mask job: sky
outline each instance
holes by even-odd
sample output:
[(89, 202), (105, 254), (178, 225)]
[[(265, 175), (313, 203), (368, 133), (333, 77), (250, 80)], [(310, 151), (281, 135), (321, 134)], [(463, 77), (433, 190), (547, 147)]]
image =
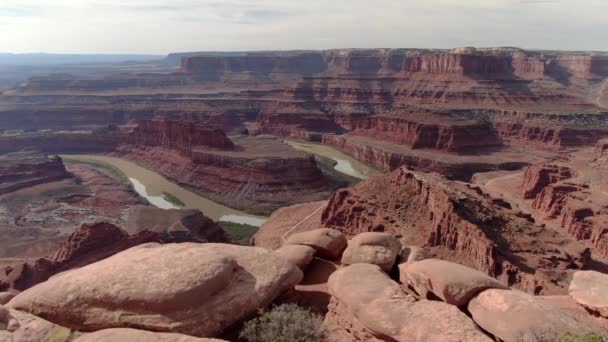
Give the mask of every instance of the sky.
[(525, 48), (573, 50), (608, 50), (608, 0), (0, 0), (0, 52), (97, 53), (127, 53), (164, 54), (172, 52), (313, 49), (342, 48), (434, 48), (514, 46)]

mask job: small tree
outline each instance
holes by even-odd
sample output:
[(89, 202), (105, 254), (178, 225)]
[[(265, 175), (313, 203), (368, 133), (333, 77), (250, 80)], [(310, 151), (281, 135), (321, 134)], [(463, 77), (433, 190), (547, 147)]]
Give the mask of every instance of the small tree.
[(243, 328), (240, 333), (239, 337), (244, 340), (250, 342), (317, 342), (321, 340), (322, 334), (321, 324), (323, 320), (321, 316), (310, 311), (295, 304), (284, 304), (282, 305), (273, 307), (270, 311), (261, 312), (260, 316), (245, 323)]

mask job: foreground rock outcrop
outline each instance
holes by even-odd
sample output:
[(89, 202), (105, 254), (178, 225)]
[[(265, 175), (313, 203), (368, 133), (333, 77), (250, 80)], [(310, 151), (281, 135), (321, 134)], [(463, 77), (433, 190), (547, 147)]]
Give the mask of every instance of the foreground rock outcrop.
[(64, 273), (19, 294), (9, 303), (7, 307), (28, 312), (70, 328), (87, 331), (111, 328), (130, 327), (163, 332), (176, 332), (202, 337), (215, 337), (229, 326), (246, 318), (272, 302), (279, 295), (301, 281), (302, 273), (295, 265), (263, 249), (219, 244), (197, 244), (186, 243), (169, 245), (147, 244), (133, 248), (104, 260), (73, 271)]
[(569, 288), (569, 294), (578, 303), (587, 309), (600, 315), (608, 319), (608, 275), (593, 271), (580, 271), (575, 273)]
[(398, 239), (387, 233), (371, 232), (359, 234), (348, 242), (348, 246), (342, 256), (341, 264), (346, 265), (350, 265), (360, 263), (364, 263), (377, 265), (386, 272), (390, 272), (392, 269), (402, 248), (401, 244)]
[(367, 264), (356, 264), (336, 271), (330, 278), (328, 284), (329, 291), (333, 297), (325, 323), (329, 341), (354, 341), (358, 340), (367, 341), (371, 340), (378, 341), (384, 340), (409, 341), (491, 341), (468, 317), (454, 306), (440, 302), (424, 300), (418, 301), (403, 292), (397, 283), (391, 280), (378, 266)]
[(102, 330), (92, 333), (86, 334), (73, 341), (78, 342), (114, 342), (118, 341), (141, 342), (220, 342), (224, 340), (202, 338), (198, 338), (182, 334), (168, 333), (159, 333), (135, 329), (119, 328), (114, 329), (108, 329)]
[(161, 230), (160, 226), (142, 224), (142, 221), (134, 220), (126, 231), (110, 223), (104, 222), (83, 225), (60, 244), (58, 250), (51, 256), (13, 265), (0, 270), (0, 289), (14, 289), (22, 291), (47, 280), (52, 276), (61, 272), (87, 265), (112, 256), (131, 247), (146, 243), (155, 242), (169, 243), (174, 242), (223, 242), (227, 240), (221, 227), (214, 223), (197, 210), (172, 210), (166, 211), (158, 208), (140, 207), (133, 207), (130, 214), (131, 218), (144, 213), (149, 214), (148, 219), (163, 215), (166, 225)]
[(559, 305), (553, 303), (551, 298), (536, 297), (517, 291), (491, 289), (482, 292), (468, 304), (468, 309), (476, 323), (488, 332), (504, 341), (555, 341), (568, 333), (579, 336), (594, 332), (600, 336), (608, 334), (606, 322), (584, 313), (573, 314)]
[(431, 294), (439, 298), (445, 302), (457, 306), (461, 306), (466, 304), (478, 293), (491, 288), (508, 289), (508, 287), (485, 274), (476, 270), (457, 264), (435, 259), (422, 260), (422, 261), (399, 265), (399, 271), (401, 283), (412, 288), (423, 298), (428, 298)]

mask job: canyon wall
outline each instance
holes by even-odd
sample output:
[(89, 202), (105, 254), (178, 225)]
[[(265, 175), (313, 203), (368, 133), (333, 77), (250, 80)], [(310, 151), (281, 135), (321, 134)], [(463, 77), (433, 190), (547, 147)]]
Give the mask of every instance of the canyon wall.
[[(581, 260), (569, 255), (548, 237), (551, 233), (536, 225), (518, 211), (500, 205), (482, 196), (471, 187), (446, 180), (431, 174), (421, 174), (401, 168), (383, 176), (370, 179), (352, 188), (340, 190), (333, 195), (322, 215), (322, 221), (325, 226), (339, 230), (350, 236), (369, 231), (384, 231), (403, 239), (407, 244), (422, 246), (436, 257), (456, 261), (483, 271), (511, 285), (533, 293), (558, 293), (564, 291), (563, 285), (555, 280), (555, 270), (565, 270), (571, 267), (582, 267)], [(555, 264), (547, 265), (542, 262), (543, 258), (554, 260)], [(533, 232), (534, 238), (529, 237)]]
[(469, 181), (474, 173), (517, 169), (528, 164), (525, 160), (486, 161), (482, 158), (464, 158), (460, 160), (458, 155), (436, 154), (427, 152), (421, 153), (405, 148), (393, 149), (387, 148), (387, 144), (378, 143), (372, 144), (362, 143), (347, 135), (336, 135), (328, 134), (323, 136), (322, 143), (339, 149), (359, 160), (372, 165), (382, 170), (391, 171), (403, 166), (419, 171), (440, 173), (450, 179)]
[(131, 134), (132, 143), (136, 145), (158, 146), (163, 148), (174, 149), (187, 156), (192, 156), (192, 149), (196, 146), (202, 146), (221, 149), (233, 149), (234, 145), (221, 129), (191, 122), (166, 120), (141, 120)]
[(33, 151), (24, 152), (12, 153), (4, 155), (0, 155), (0, 195), (5, 194), (36, 185), (57, 181), (73, 177), (66, 169), (60, 157), (50, 158), (43, 154)]
[(351, 135), (359, 135), (409, 146), (414, 149), (425, 148), (461, 153), (470, 152), (476, 149), (500, 146), (501, 142), (491, 124), (487, 122), (454, 120), (446, 116), (434, 116), (430, 114), (421, 114), (410, 113), (397, 116), (375, 116), (351, 120)]
[(182, 58), (180, 72), (205, 75), (214, 79), (219, 79), (227, 73), (255, 73), (264, 75), (275, 74), (292, 74), (302, 76), (319, 74), (332, 75), (350, 74), (367, 75), (401, 75), (410, 73), (453, 74), (475, 77), (510, 79), (520, 78), (527, 79), (534, 79), (546, 77), (568, 77), (591, 78), (608, 76), (608, 58), (602, 55), (580, 54), (573, 53), (556, 55), (539, 53), (530, 53), (516, 48), (490, 49), (465, 48), (451, 50), (387, 49), (332, 50), (311, 52), (296, 52), (280, 55), (269, 53), (250, 53), (232, 56), (186, 56)]
[(606, 226), (608, 222), (608, 212), (605, 206), (604, 194), (598, 194), (603, 186), (599, 184), (590, 184), (588, 179), (578, 177), (577, 172), (565, 166), (546, 164), (541, 164), (528, 167), (524, 173), (522, 189), (524, 198), (532, 200), (531, 207), (541, 214), (543, 219), (549, 220), (566, 232), (575, 239), (587, 242), (593, 247), (593, 251), (602, 257), (608, 257), (608, 230)]
[(119, 145), (127, 142), (128, 138), (126, 133), (113, 128), (91, 132), (46, 132), (26, 133), (14, 135), (0, 135), (0, 153), (8, 153), (18, 151), (25, 149), (35, 149), (49, 154), (72, 153), (106, 153), (114, 151)]

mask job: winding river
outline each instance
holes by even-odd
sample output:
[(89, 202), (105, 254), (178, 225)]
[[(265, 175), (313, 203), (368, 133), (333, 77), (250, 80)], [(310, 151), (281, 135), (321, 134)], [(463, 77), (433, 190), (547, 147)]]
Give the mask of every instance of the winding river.
[[(216, 221), (232, 222), (260, 227), (268, 218), (253, 215), (228, 207), (191, 192), (168, 180), (159, 174), (124, 159), (106, 156), (94, 155), (62, 155), (66, 162), (73, 161), (101, 165), (106, 165), (121, 172), (130, 182), (137, 193), (148, 200), (154, 206), (165, 209), (175, 209), (184, 208), (199, 209), (207, 216)], [(366, 179), (380, 172), (331, 147), (319, 144), (302, 142), (288, 141), (286, 142), (294, 148), (309, 153), (336, 160), (335, 170), (360, 179)], [(171, 194), (184, 203), (183, 208), (165, 199), (164, 193)]]
[[(66, 161), (72, 160), (97, 164), (106, 164), (118, 170), (128, 178), (136, 192), (141, 196), (145, 198), (154, 206), (165, 209), (173, 209), (184, 208), (199, 209), (207, 216), (216, 221), (232, 222), (260, 227), (268, 218), (248, 214), (228, 207), (215, 202), (187, 190), (156, 173), (129, 161), (122, 159), (113, 157), (93, 155), (64, 155)], [(185, 204), (184, 207), (180, 207), (168, 201), (162, 194), (167, 193), (176, 197)]]
[(337, 164), (333, 168), (340, 172), (359, 179), (366, 179), (375, 175), (381, 174), (382, 172), (365, 164), (338, 150), (329, 146), (316, 143), (293, 141), (287, 141), (287, 143), (294, 148), (308, 153), (317, 155), (334, 160)]

